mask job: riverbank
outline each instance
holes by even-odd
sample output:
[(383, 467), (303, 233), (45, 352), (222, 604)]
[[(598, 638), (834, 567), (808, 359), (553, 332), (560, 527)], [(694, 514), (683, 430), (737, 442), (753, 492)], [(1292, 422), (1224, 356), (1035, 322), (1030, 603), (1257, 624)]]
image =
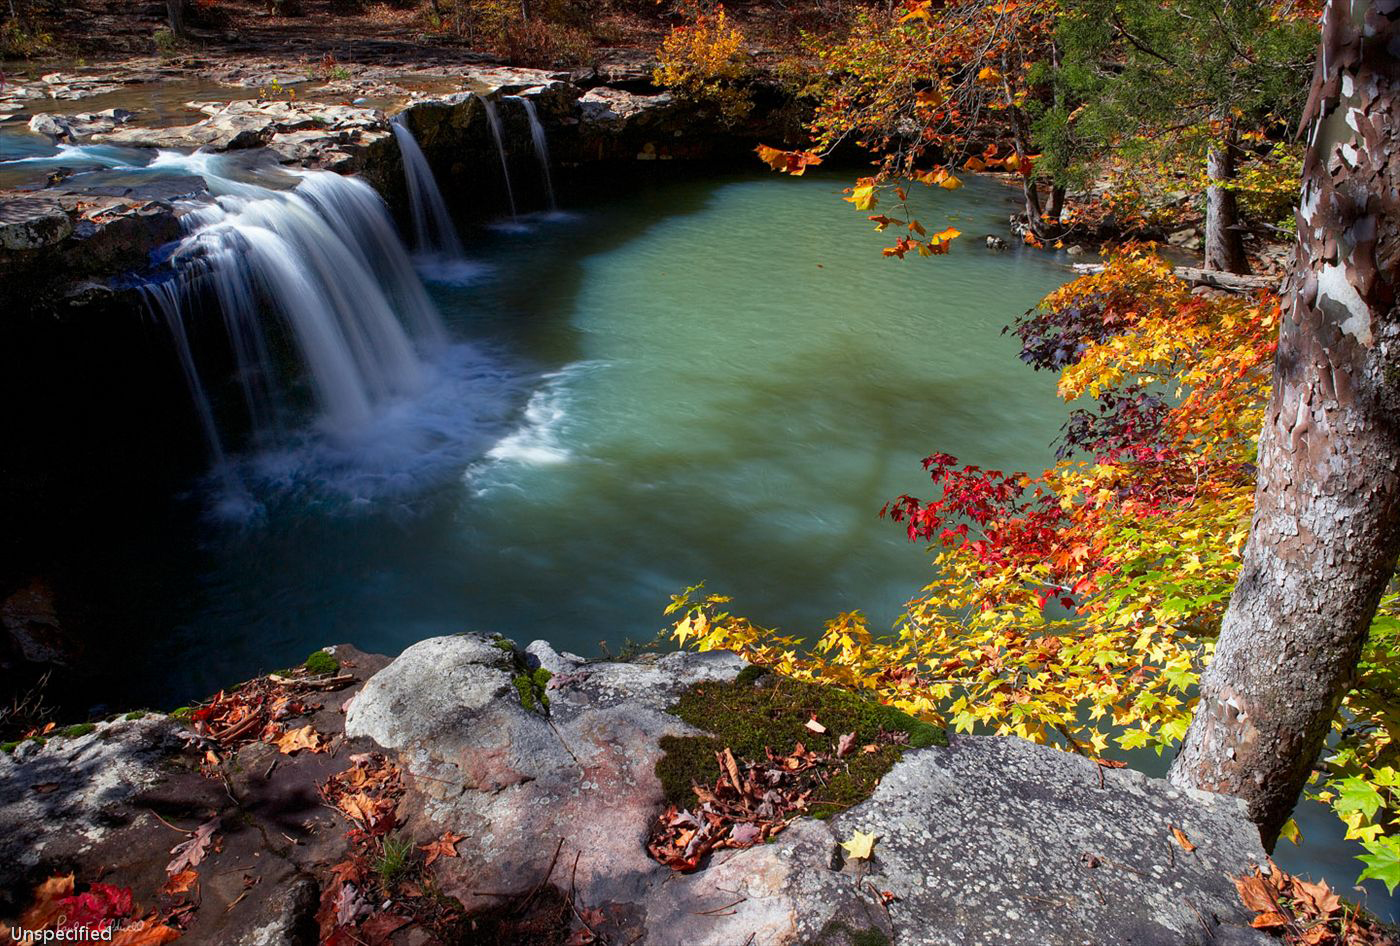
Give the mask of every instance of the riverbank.
[[(1165, 783), (1014, 739), (959, 737), (943, 748), (901, 732), (898, 720), (852, 725), (835, 704), (793, 702), (798, 737), (770, 733), (772, 759), (728, 753), (699, 763), (689, 800), (669, 808), (661, 777), (668, 741), (700, 735), (668, 709), (687, 694), (769, 692), (782, 683), (725, 654), (676, 654), (629, 663), (580, 660), (539, 641), (522, 650), (504, 640), (464, 635), (422, 641), (391, 662), (344, 647), (329, 648), (304, 666), (226, 690), (206, 704), (171, 715), (133, 714), (21, 744), (0, 758), (0, 814), (5, 916), (52, 917), (58, 896), (83, 896), (95, 920), (143, 921), (159, 942), (237, 944), (462, 942), (695, 944), (1028, 942), (1267, 943), (1237, 899), (1231, 879), (1265, 863), (1255, 831), (1235, 801), (1178, 791)], [(871, 796), (824, 820), (804, 816), (835, 776), (886, 744), (894, 761)], [(677, 869), (655, 859), (669, 842), (709, 852)], [(772, 779), (769, 768), (809, 774), (811, 789)]]

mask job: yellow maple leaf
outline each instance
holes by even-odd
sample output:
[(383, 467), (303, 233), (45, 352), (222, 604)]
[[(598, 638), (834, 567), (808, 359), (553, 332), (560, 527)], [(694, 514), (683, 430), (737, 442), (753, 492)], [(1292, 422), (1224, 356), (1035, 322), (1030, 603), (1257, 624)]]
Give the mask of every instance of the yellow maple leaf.
[(841, 846), (846, 850), (849, 857), (855, 859), (863, 859), (867, 860), (872, 856), (873, 848), (878, 836), (874, 834), (868, 834), (856, 829), (849, 840), (841, 842)]

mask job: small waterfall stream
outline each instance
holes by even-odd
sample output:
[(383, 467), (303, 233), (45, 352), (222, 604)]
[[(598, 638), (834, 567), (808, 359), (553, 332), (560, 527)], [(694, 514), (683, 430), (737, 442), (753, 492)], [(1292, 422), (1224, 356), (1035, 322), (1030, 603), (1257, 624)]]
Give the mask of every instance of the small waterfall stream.
[(463, 257), (463, 249), (451, 217), (431, 169), (421, 148), (400, 115), (392, 120), (391, 127), (399, 146), (403, 161), (415, 237), (415, 250), (421, 253), (434, 253), (454, 259)]
[(536, 104), (532, 99), (524, 96), (511, 96), (522, 104), (528, 119), (534, 149), (541, 168), (542, 177), (545, 187), (550, 211), (558, 210), (552, 181), (547, 136), (538, 115)]
[(483, 96), (479, 99), (483, 104), (488, 123), (497, 148), (503, 173), (506, 192), (512, 217), (517, 216), (517, 208), (511, 183), (509, 164), (505, 150), (503, 134), (499, 115), (495, 103), (491, 98)]

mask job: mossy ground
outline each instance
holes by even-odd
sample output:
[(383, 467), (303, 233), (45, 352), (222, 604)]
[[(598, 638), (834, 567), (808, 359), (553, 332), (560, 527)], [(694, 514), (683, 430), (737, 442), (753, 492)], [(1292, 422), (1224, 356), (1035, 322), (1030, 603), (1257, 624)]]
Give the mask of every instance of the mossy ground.
[[(878, 745), (878, 751), (868, 753), (859, 748), (841, 760), (841, 767), (813, 798), (809, 814), (820, 818), (835, 814), (869, 796), (880, 779), (907, 749), (948, 744), (945, 730), (836, 686), (800, 682), (755, 668), (745, 668), (733, 682), (695, 684), (670, 710), (709, 736), (663, 737), (660, 744), (665, 754), (655, 767), (668, 802), (684, 807), (694, 803), (692, 784), (712, 785), (720, 772), (714, 754), (728, 747), (739, 759), (764, 760), (766, 746), (786, 755), (800, 741), (809, 749), (833, 752), (839, 735), (856, 732), (855, 746)], [(825, 734), (816, 734), (806, 727), (812, 717), (827, 728)], [(890, 742), (889, 733), (907, 733), (908, 743)]]

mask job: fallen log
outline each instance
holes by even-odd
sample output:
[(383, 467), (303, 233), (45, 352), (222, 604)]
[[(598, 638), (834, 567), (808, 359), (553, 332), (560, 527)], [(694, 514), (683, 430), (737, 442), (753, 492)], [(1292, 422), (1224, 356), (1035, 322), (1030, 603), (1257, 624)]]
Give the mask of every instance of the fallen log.
[[(1239, 275), (1193, 267), (1178, 266), (1173, 269), (1174, 275), (1192, 285), (1201, 285), (1232, 292), (1248, 292), (1264, 289), (1278, 289), (1281, 277), (1253, 275)], [(1079, 275), (1087, 275), (1103, 272), (1105, 265), (1098, 263), (1071, 264), (1073, 269)]]

